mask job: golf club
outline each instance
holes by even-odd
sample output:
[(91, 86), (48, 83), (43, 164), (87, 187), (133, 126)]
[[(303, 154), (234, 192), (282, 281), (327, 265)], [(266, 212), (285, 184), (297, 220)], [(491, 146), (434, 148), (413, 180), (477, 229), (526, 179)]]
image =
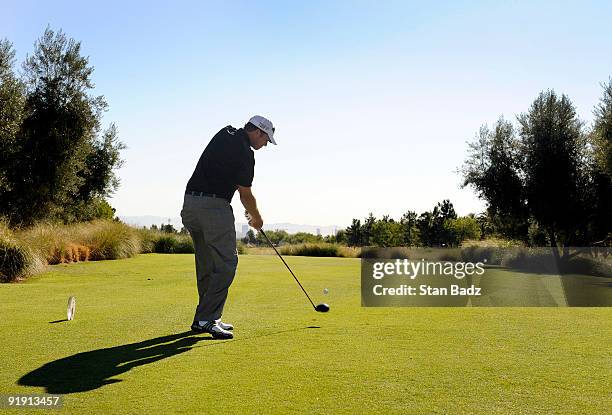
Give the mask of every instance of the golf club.
[(308, 294), (291, 269), (268, 237), (262, 228), (258, 231), (261, 232), (264, 237), (267, 241), (269, 245), (273, 248), (276, 253), (285, 265), (308, 299), (312, 305), (315, 311), (320, 312), (328, 312), (330, 308), (328, 304), (321, 303), (315, 306), (315, 305)]

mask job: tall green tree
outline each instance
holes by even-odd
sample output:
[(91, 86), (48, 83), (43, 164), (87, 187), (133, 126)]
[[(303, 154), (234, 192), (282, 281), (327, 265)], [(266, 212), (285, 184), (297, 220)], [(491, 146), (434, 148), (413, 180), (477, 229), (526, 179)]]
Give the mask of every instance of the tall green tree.
[(17, 137), (17, 150), (12, 156), (15, 163), (8, 176), (10, 187), (5, 196), (9, 203), (3, 203), (0, 207), (13, 223), (29, 224), (42, 219), (57, 219), (69, 222), (86, 219), (95, 211), (89, 207), (101, 203), (102, 199), (115, 191), (118, 185), (118, 180), (113, 171), (122, 164), (118, 153), (125, 147), (118, 141), (116, 128), (113, 124), (103, 132), (101, 128), (101, 117), (107, 106), (103, 96), (95, 96), (91, 93), (94, 87), (91, 77), (94, 68), (89, 66), (87, 58), (82, 56), (80, 43), (48, 28), (36, 43), (34, 53), (27, 58), (23, 66), (25, 90), (24, 116)]
[(490, 130), (486, 125), (481, 127), (475, 140), (468, 144), (468, 156), (461, 170), (463, 177), (463, 187), (470, 186), (475, 189), (479, 197), (487, 202), (487, 215), (495, 229), (503, 236), (510, 238), (525, 240), (527, 236), (529, 214), (527, 206), (527, 196), (525, 192), (525, 185), (522, 178), (522, 163), (521, 144), (516, 136), (514, 127), (501, 116)]
[(360, 220), (354, 218), (350, 226), (346, 228), (345, 232), (346, 238), (346, 242), (348, 246), (361, 246), (362, 241), (362, 237), (361, 230), (362, 229)]
[(437, 238), (435, 226), (436, 221), (436, 217), (439, 213), (435, 207), (433, 212), (426, 211), (420, 214), (417, 220), (417, 226), (420, 238), (421, 245), (426, 246), (432, 246), (437, 244)]
[(403, 214), (400, 220), (400, 224), (402, 225), (402, 245), (407, 246), (414, 246), (418, 245), (419, 238), (417, 224), (417, 213), (410, 210)]
[(371, 238), (371, 244), (378, 247), (388, 247), (401, 246), (403, 241), (403, 234), (402, 223), (396, 222), (387, 215), (386, 215), (380, 220), (376, 220), (372, 227)]
[(434, 209), (434, 231), (436, 239), (436, 244), (442, 246), (448, 246), (453, 244), (454, 240), (454, 236), (450, 228), (446, 226), (446, 222), (457, 219), (457, 215), (451, 202), (447, 198), (441, 202), (438, 203)]
[(452, 244), (453, 236), (449, 228), (444, 224), (449, 221), (458, 218), (453, 205), (447, 198), (434, 206), (433, 210), (424, 212), (418, 217), (416, 221), (420, 242), (424, 246), (447, 246)]
[(246, 234), (244, 238), (242, 238), (242, 242), (243, 242), (246, 244), (256, 245), (257, 243), (257, 239), (253, 230), (251, 229), (249, 229)]
[(376, 219), (371, 211), (366, 219), (365, 219), (361, 228), (361, 236), (362, 238), (361, 242), (361, 246), (370, 246), (372, 243), (372, 229), (376, 221)]
[(612, 78), (609, 78), (608, 83), (603, 84), (603, 95), (594, 110), (595, 119), (594, 122), (594, 133), (592, 136), (595, 149), (595, 156), (598, 170), (606, 174), (612, 179)]
[(588, 218), (587, 202), (588, 198), (588, 191), (592, 188), (589, 182), (588, 167), (586, 160), (586, 138), (582, 131), (583, 123), (578, 119), (574, 106), (566, 95), (559, 96), (552, 90), (540, 93), (527, 113), (521, 114), (518, 118), (519, 123), (523, 158), (522, 169), (525, 179), (525, 191), (530, 214), (547, 233), (552, 246), (560, 245), (565, 246), (585, 243), (584, 232)]
[(592, 200), (593, 207), (591, 228), (592, 240), (596, 243), (612, 238), (612, 193), (612, 77), (607, 84), (603, 84), (603, 95), (593, 111), (595, 116), (593, 129), (589, 137), (593, 152), (593, 182), (595, 190)]
[(340, 244), (344, 244), (347, 242), (347, 238), (345, 230), (339, 229), (333, 237), (334, 240), (330, 242), (332, 242)]
[(16, 167), (20, 144), (18, 140), (18, 135), (23, 121), (25, 100), (25, 86), (14, 74), (15, 52), (10, 42), (5, 39), (0, 41), (0, 213), (6, 213), (12, 211), (12, 204), (9, 195), (13, 190), (12, 173)]

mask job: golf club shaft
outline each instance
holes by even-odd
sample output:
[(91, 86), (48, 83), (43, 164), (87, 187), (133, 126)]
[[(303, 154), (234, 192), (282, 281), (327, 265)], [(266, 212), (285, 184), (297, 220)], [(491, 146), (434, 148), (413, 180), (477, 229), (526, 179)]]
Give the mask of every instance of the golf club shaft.
[(262, 228), (258, 231), (261, 232), (263, 236), (264, 236), (268, 243), (274, 250), (279, 257), (285, 265), (308, 299), (312, 305), (315, 309), (316, 311), (316, 308), (310, 297), (304, 288), (283, 258), (271, 241), (267, 236)]

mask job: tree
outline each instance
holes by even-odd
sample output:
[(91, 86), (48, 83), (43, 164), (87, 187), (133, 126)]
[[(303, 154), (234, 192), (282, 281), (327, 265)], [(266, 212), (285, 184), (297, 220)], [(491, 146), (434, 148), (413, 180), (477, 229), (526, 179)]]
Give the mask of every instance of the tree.
[(450, 235), (449, 230), (445, 227), (445, 223), (450, 220), (458, 218), (451, 202), (447, 199), (437, 203), (432, 211), (423, 212), (416, 220), (416, 226), (418, 231), (421, 244), (425, 246), (443, 246), (450, 245), (452, 241), (452, 235)]
[(285, 242), (289, 244), (312, 243), (320, 242), (323, 241), (323, 237), (320, 235), (315, 235), (311, 233), (305, 232), (298, 232), (291, 235), (287, 235), (284, 239)]
[(247, 232), (247, 233), (243, 239), (242, 240), (245, 244), (256, 245), (257, 243), (257, 239), (253, 230), (251, 229), (250, 228)]
[(370, 211), (368, 218), (365, 219), (363, 224), (361, 228), (361, 246), (367, 246), (371, 245), (372, 241), (371, 242), (372, 234), (372, 228), (377, 220)]
[(519, 116), (523, 160), (522, 167), (525, 179), (525, 191), (530, 214), (547, 233), (552, 246), (579, 244), (586, 242), (581, 237), (588, 218), (586, 206), (590, 185), (588, 178), (588, 168), (585, 158), (586, 141), (582, 129), (582, 122), (578, 119), (575, 109), (567, 96), (558, 97), (555, 92), (550, 90), (540, 93), (528, 112)]
[(326, 236), (324, 239), (325, 242), (330, 243), (345, 244), (346, 242), (346, 232), (343, 230), (337, 230), (335, 234)]
[(84, 221), (88, 221), (96, 219), (114, 219), (116, 211), (104, 198), (96, 196), (87, 201), (75, 201), (74, 204), (67, 206), (65, 211), (63, 214), (64, 217), (71, 217), (75, 220)]
[(341, 244), (346, 244), (347, 242), (347, 236), (345, 231), (341, 229), (339, 230), (337, 230), (335, 237), (335, 242)]
[(417, 216), (416, 212), (412, 211), (408, 211), (404, 213), (400, 220), (400, 224), (402, 225), (402, 245), (407, 246), (414, 246), (418, 244), (418, 239)]
[(591, 224), (591, 237), (593, 242), (598, 242), (611, 237), (612, 227), (612, 185), (612, 77), (607, 84), (603, 84), (603, 95), (594, 111), (595, 116), (593, 129), (589, 137), (593, 152), (593, 184), (595, 189), (592, 201), (593, 210)]
[(101, 139), (92, 141), (92, 148), (86, 159), (86, 168), (78, 173), (84, 179), (84, 183), (81, 187), (79, 197), (81, 200), (88, 201), (98, 196), (109, 196), (118, 189), (120, 182), (118, 177), (114, 174), (114, 170), (123, 166), (123, 161), (120, 157), (120, 151), (126, 148), (124, 144), (118, 141), (118, 132), (115, 124), (111, 124), (107, 130), (102, 135)]
[(475, 217), (465, 216), (467, 217), (454, 218), (446, 220), (443, 225), (446, 231), (448, 238), (446, 243), (450, 246), (458, 246), (466, 239), (480, 239), (480, 227)]
[(160, 229), (161, 231), (165, 233), (176, 234), (177, 232), (173, 225), (169, 223), (167, 224), (163, 224), (162, 222)]
[(525, 240), (527, 234), (528, 218), (527, 200), (521, 173), (521, 162), (520, 143), (516, 137), (512, 124), (500, 117), (491, 131), (486, 125), (481, 127), (475, 141), (468, 144), (468, 157), (461, 170), (463, 177), (462, 187), (471, 186), (475, 189), (481, 199), (487, 202), (487, 215), (499, 233), (506, 237)]
[[(270, 240), (274, 245), (278, 245), (287, 240), (289, 236), (287, 232), (283, 230), (272, 230), (274, 231), (267, 230), (266, 234)], [(256, 239), (257, 241), (257, 245), (267, 245), (267, 241), (261, 232), (258, 232)]]
[(439, 208), (440, 216), (441, 220), (457, 219), (455, 218), (458, 218), (453, 205), (448, 198), (437, 204), (438, 210)]
[(529, 246), (533, 246), (537, 247), (546, 246), (550, 245), (547, 234), (541, 227), (534, 219), (530, 219), (530, 222), (528, 230), (528, 242)]
[[(29, 224), (42, 219), (56, 219), (69, 222), (85, 219), (91, 215), (90, 205), (111, 194), (118, 187), (118, 180), (112, 171), (122, 164), (118, 154), (124, 147), (117, 139), (116, 127), (112, 125), (103, 132), (101, 128), (101, 117), (107, 106), (103, 96), (91, 96), (93, 67), (88, 65), (88, 59), (80, 55), (80, 43), (66, 37), (61, 31), (57, 32), (47, 28), (41, 38), (37, 41), (33, 55), (28, 57), (23, 65), (25, 92), (22, 121), (17, 132), (15, 150), (11, 155), (12, 167), (2, 181), (7, 182), (0, 207), (0, 213), (8, 216), (12, 224)], [(0, 170), (6, 171), (6, 164)]]
[(420, 238), (421, 245), (426, 246), (433, 246), (436, 242), (435, 225), (434, 227), (435, 220), (434, 213), (427, 211), (420, 214), (417, 220), (417, 226)]
[(598, 168), (601, 172), (607, 174), (612, 180), (612, 78), (610, 78), (607, 84), (603, 84), (603, 95), (598, 105), (596, 105), (594, 112), (595, 117), (594, 126), (594, 132), (593, 136), (595, 149), (595, 156)]
[(477, 215), (476, 220), (479, 226), (480, 230), (480, 239), (486, 239), (486, 237), (494, 234), (494, 226), (492, 220), (490, 219), (489, 212), (484, 212)]
[(9, 196), (13, 189), (13, 185), (11, 176), (16, 166), (17, 160), (15, 156), (19, 151), (19, 142), (17, 137), (24, 117), (25, 93), (25, 86), (15, 75), (13, 69), (15, 52), (10, 42), (5, 39), (0, 41), (0, 213), (6, 214), (13, 210), (11, 200)]
[(447, 198), (441, 202), (438, 203), (434, 209), (434, 233), (437, 245), (444, 246), (452, 245), (453, 241), (453, 236), (449, 230), (445, 225), (448, 221), (458, 218), (453, 205)]
[(360, 220), (354, 218), (351, 225), (345, 230), (346, 236), (346, 241), (348, 246), (361, 246), (363, 238), (362, 239), (361, 229), (362, 229)]
[(372, 245), (380, 247), (386, 247), (401, 246), (403, 238), (402, 225), (385, 215), (383, 219), (376, 221), (371, 228), (371, 238), (370, 240)]

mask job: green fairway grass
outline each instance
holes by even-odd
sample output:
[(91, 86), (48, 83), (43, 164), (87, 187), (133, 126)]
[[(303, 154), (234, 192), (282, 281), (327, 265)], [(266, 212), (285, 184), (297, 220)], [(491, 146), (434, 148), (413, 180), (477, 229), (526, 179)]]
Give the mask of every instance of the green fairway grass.
[[(439, 413), (492, 414), (611, 414), (610, 396), (612, 327), (612, 310), (605, 308), (361, 308), (359, 259), (292, 257), (286, 259), (316, 302), (330, 303), (330, 313), (316, 314), (280, 260), (273, 256), (240, 256), (238, 272), (225, 309), (224, 320), (235, 324), (235, 339), (222, 342), (188, 332), (197, 299), (193, 255), (148, 254), (129, 259), (52, 266), (49, 271), (21, 283), (0, 285), (1, 337), (0, 394), (64, 394), (64, 408), (51, 413), (96, 414), (222, 414), (309, 413), (332, 414), (378, 413), (385, 414)], [(77, 303), (75, 321), (65, 321), (67, 299), (74, 294)], [(0, 409), (8, 413), (42, 413), (34, 409)]]

